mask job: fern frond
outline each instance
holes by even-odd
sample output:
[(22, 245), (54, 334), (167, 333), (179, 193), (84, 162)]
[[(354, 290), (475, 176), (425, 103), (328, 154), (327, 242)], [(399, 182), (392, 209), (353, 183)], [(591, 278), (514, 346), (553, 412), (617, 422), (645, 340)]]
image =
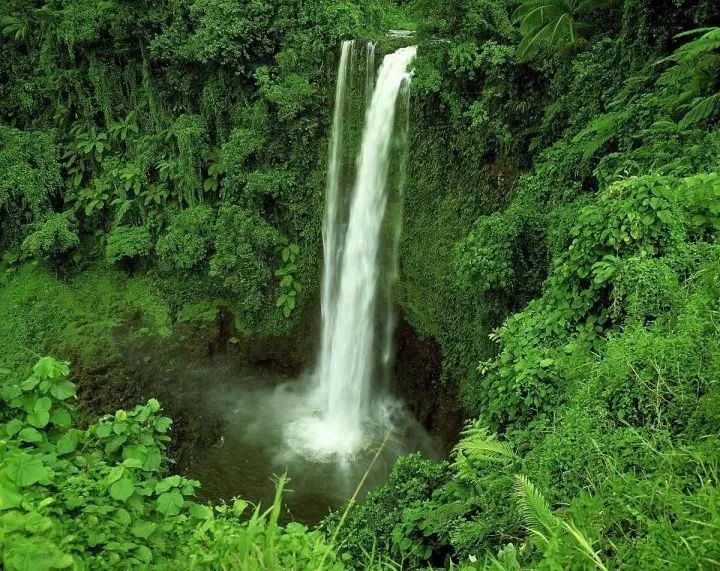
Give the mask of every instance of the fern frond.
[(591, 157), (610, 140), (611, 140), (616, 133), (616, 128), (620, 115), (617, 113), (607, 113), (592, 122), (572, 139), (572, 143), (583, 143), (583, 158), (587, 159)]
[(676, 61), (685, 61), (692, 64), (702, 55), (708, 54), (720, 49), (720, 28), (711, 28), (701, 36), (683, 45), (677, 49), (671, 57)]
[(509, 443), (498, 441), (496, 434), (491, 434), (487, 428), (476, 421), (464, 430), (462, 434), (463, 437), (458, 444), (455, 452), (463, 454), (471, 460), (495, 460), (499, 457), (507, 459), (517, 459), (519, 458)]
[(531, 481), (525, 476), (521, 474), (515, 476), (515, 493), (519, 508), (530, 530), (543, 538), (544, 536), (537, 528), (542, 527), (551, 535), (555, 534), (560, 526), (560, 521), (553, 513), (548, 502)]
[(706, 28), (701, 28), (690, 30), (680, 33), (675, 36), (676, 39), (692, 36), (695, 36), (700, 34), (704, 34), (708, 32), (711, 32), (718, 29), (717, 27), (704, 27)]
[(463, 441), (459, 446), (460, 452), (466, 456), (470, 461), (509, 459), (517, 459), (517, 456), (510, 446), (506, 443), (490, 439), (486, 440), (474, 439)]
[(658, 79), (658, 85), (666, 86), (681, 85), (692, 79), (695, 74), (694, 69), (689, 66), (678, 64), (676, 64), (662, 73)]
[(681, 128), (686, 128), (690, 126), (695, 125), (710, 118), (720, 112), (720, 93), (702, 99), (692, 107), (690, 111), (684, 116), (680, 123)]

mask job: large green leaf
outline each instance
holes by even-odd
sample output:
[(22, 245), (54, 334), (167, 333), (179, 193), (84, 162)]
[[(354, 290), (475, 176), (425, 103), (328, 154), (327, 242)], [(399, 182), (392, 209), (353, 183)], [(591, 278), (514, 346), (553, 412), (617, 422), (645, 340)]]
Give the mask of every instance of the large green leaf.
[(147, 521), (140, 521), (132, 527), (131, 531), (134, 536), (139, 538), (146, 539), (154, 532), (157, 527), (157, 524)]
[(75, 451), (78, 443), (77, 435), (72, 432), (69, 432), (60, 439), (56, 445), (56, 450), (59, 455), (67, 454)]
[(53, 396), (59, 400), (65, 400), (75, 395), (75, 388), (74, 384), (66, 380), (54, 383), (50, 391)]
[(172, 423), (171, 419), (167, 417), (161, 417), (154, 421), (154, 428), (159, 432), (166, 432), (170, 427)]
[(8, 435), (8, 436), (12, 437), (16, 434), (23, 428), (24, 424), (21, 420), (15, 418), (10, 421), (6, 424), (5, 429)]
[(123, 447), (122, 454), (123, 459), (135, 459), (143, 463), (147, 457), (147, 449), (144, 445), (140, 444), (131, 444)]
[(146, 459), (142, 467), (143, 470), (148, 471), (154, 471), (161, 467), (162, 460), (162, 456), (160, 452), (157, 448), (150, 448), (148, 452)]
[(52, 412), (50, 419), (54, 425), (62, 428), (66, 428), (71, 426), (72, 422), (71, 416), (69, 412), (65, 409), (57, 409)]
[(134, 485), (132, 481), (128, 478), (122, 478), (117, 481), (111, 485), (110, 490), (111, 497), (119, 501), (126, 501), (134, 492)]
[(106, 423), (96, 425), (95, 430), (96, 435), (100, 438), (107, 438), (112, 432), (112, 424)]
[(41, 379), (34, 375), (32, 375), (20, 384), (20, 388), (24, 391), (31, 391), (37, 386)]
[(31, 413), (27, 417), (27, 422), (33, 426), (37, 428), (44, 428), (48, 424), (50, 416), (48, 411), (42, 410)]
[(0, 477), (0, 510), (11, 509), (20, 506), (22, 499), (22, 495), (15, 484), (5, 478)]
[(50, 357), (44, 357), (39, 360), (33, 368), (34, 374), (41, 379), (51, 378), (49, 379), (56, 379), (62, 376), (67, 376), (69, 373), (69, 368), (67, 363), (58, 361)]
[(168, 516), (179, 514), (184, 502), (183, 496), (177, 491), (164, 493), (159, 496), (157, 500), (157, 510), (162, 513)]
[(7, 464), (7, 474), (16, 485), (22, 487), (30, 486), (39, 482), (45, 481), (49, 478), (50, 473), (39, 458), (23, 453), (12, 458)]
[(26, 442), (33, 443), (42, 442), (43, 438), (41, 433), (34, 428), (28, 427), (23, 429), (19, 432), (18, 436), (21, 441)]

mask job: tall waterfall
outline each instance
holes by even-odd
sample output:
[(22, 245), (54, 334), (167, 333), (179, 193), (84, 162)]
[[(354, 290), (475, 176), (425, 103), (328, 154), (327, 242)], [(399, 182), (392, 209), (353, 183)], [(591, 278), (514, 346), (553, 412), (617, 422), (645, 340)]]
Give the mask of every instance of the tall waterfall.
[(351, 188), (343, 188), (344, 117), (349, 73), (354, 55), (354, 43), (344, 42), (341, 51), (330, 153), (323, 234), (325, 251), (322, 290), (322, 334), (320, 354), (312, 397), (316, 414), (289, 427), (297, 433), (291, 438), (301, 441), (301, 449), (319, 459), (348, 458), (364, 446), (367, 425), (380, 420), (371, 393), (373, 382), (390, 363), (392, 328), (391, 304), (382, 298), (396, 274), (398, 230), (385, 231), (390, 178), (402, 179), (404, 165), (393, 162), (393, 135), (398, 122), (406, 132), (407, 119), (396, 118), (398, 107), (407, 115), (407, 98), (410, 75), (408, 69), (416, 54), (416, 47), (403, 48), (383, 59), (374, 88), (374, 44), (366, 45), (366, 93), (371, 95), (367, 108), (363, 136), (356, 164), (355, 181)]

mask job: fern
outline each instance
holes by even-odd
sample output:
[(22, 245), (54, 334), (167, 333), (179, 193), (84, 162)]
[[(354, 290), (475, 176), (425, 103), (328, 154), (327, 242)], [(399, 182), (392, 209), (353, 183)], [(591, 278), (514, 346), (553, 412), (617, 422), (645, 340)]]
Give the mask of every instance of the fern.
[[(550, 539), (557, 536), (562, 530), (567, 531), (575, 544), (578, 551), (584, 555), (599, 569), (607, 571), (597, 551), (593, 549), (590, 541), (577, 527), (572, 521), (568, 522), (562, 520), (553, 513), (548, 502), (542, 494), (526, 476), (520, 474), (515, 476), (515, 492), (519, 507), (531, 533), (543, 539), (544, 543), (549, 543)], [(542, 527), (550, 536), (546, 536), (542, 531)]]
[(700, 36), (679, 48), (669, 57), (659, 63), (671, 62), (675, 64), (665, 71), (659, 79), (658, 83), (666, 87), (670, 93), (669, 99), (674, 110), (683, 110), (688, 108), (680, 122), (680, 128), (687, 128), (708, 120), (720, 113), (720, 93), (717, 86), (720, 73), (720, 27), (688, 31), (676, 37), (681, 38), (692, 36)]
[(517, 455), (508, 443), (499, 441), (496, 435), (490, 434), (487, 428), (481, 425), (476, 421), (463, 432), (463, 437), (456, 447), (454, 452), (457, 458), (455, 466), (468, 462), (472, 464), (483, 461), (494, 461), (513, 460), (518, 459)]
[(690, 126), (695, 125), (711, 118), (720, 112), (720, 91), (714, 95), (700, 99), (681, 120), (680, 125), (682, 128), (686, 128)]
[(543, 527), (552, 537), (556, 534), (561, 524), (560, 520), (554, 515), (546, 499), (526, 476), (520, 474), (515, 476), (515, 493), (520, 510), (531, 532), (547, 540), (538, 528)]
[(720, 27), (713, 27), (691, 30), (677, 35), (676, 39), (699, 35), (699, 37), (678, 48), (671, 56), (664, 61), (684, 62), (693, 64), (697, 63), (699, 58), (705, 55), (715, 53), (720, 47)]
[(573, 143), (583, 143), (583, 158), (587, 160), (593, 156), (609, 141), (617, 134), (617, 126), (619, 121), (620, 113), (609, 113), (599, 117), (592, 122), (572, 139)]

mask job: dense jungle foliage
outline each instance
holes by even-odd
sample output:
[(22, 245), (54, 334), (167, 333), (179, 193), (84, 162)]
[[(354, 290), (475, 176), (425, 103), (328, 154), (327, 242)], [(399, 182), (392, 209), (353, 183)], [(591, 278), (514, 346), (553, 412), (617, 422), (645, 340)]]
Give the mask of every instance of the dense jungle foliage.
[[(0, 550), (5, 569), (194, 568), (703, 569), (720, 568), (720, 128), (720, 6), (715, 0), (191, 0), (5, 0), (0, 9)], [(102, 417), (77, 410), (67, 355), (82, 362), (105, 354), (104, 341), (121, 322), (139, 324), (144, 335), (168, 337), (179, 323), (214, 318), (219, 306), (232, 308), (238, 331), (249, 336), (299, 334), (317, 308), (326, 150), (340, 39), (377, 37), (380, 51), (391, 49), (386, 29), (415, 28), (419, 51), (412, 88), (409, 161), (397, 302), (407, 322), (442, 348), (442, 382), (457, 386), (469, 424), (448, 461), (437, 463), (413, 454), (398, 461), (389, 482), (315, 528), (277, 524), (283, 479), (274, 505), (254, 509), (244, 499), (212, 509), (193, 498), (200, 483), (174, 475), (166, 449), (171, 422), (155, 399)]]

